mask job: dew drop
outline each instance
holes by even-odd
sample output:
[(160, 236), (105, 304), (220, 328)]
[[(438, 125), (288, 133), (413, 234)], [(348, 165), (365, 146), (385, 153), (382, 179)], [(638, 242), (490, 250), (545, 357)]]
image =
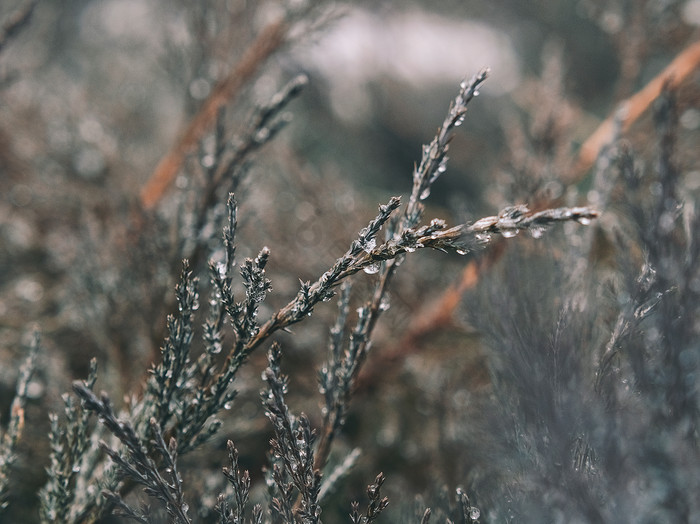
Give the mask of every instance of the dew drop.
[(215, 157), (211, 154), (207, 154), (201, 158), (201, 165), (205, 168), (209, 168), (213, 166), (215, 161)]
[(372, 251), (376, 246), (376, 242), (375, 238), (370, 238), (363, 243), (362, 247), (364, 251), (368, 253)]
[(81, 469), (80, 465), (77, 465), (77, 464), (72, 467), (72, 472), (77, 473), (79, 473)]
[(230, 410), (232, 407), (232, 403), (230, 402), (226, 402), (223, 407), (226, 410)]
[(581, 216), (576, 219), (577, 222), (582, 225), (590, 225), (592, 221), (589, 217)]
[(412, 253), (416, 251), (416, 248), (412, 246), (408, 246), (404, 249), (409, 253)]
[(482, 243), (488, 243), (491, 239), (491, 235), (487, 233), (481, 233), (475, 235), (476, 240)]
[(209, 94), (211, 90), (210, 83), (204, 78), (195, 78), (190, 84), (189, 87), (189, 92), (192, 97), (197, 100), (202, 100), (206, 98)]
[(387, 311), (390, 307), (390, 303), (389, 299), (386, 296), (381, 299), (379, 306), (379, 310), (383, 312), (383, 311)]
[(429, 187), (426, 187), (421, 193), (419, 197), (420, 200), (424, 200), (428, 198), (430, 195), (430, 193), (431, 191)]
[(260, 143), (262, 143), (268, 140), (270, 136), (270, 130), (267, 128), (260, 128), (255, 135), (255, 140)]
[(40, 282), (29, 278), (21, 279), (15, 283), (14, 289), (17, 296), (24, 300), (31, 302), (36, 302), (40, 300), (44, 294), (44, 288)]
[(374, 262), (370, 264), (363, 268), (363, 271), (368, 274), (375, 274), (379, 272), (380, 268), (380, 263), (376, 262)]
[(545, 231), (545, 229), (541, 227), (534, 227), (529, 230), (530, 235), (534, 238), (538, 239), (542, 237)]
[(463, 256), (467, 254), (469, 252), (466, 250), (462, 249), (458, 249), (457, 248), (456, 253)]
[(518, 235), (519, 231), (518, 229), (504, 229), (500, 232), (504, 238), (512, 238)]
[(469, 518), (474, 521), (478, 520), (480, 517), (480, 509), (474, 506), (469, 507)]

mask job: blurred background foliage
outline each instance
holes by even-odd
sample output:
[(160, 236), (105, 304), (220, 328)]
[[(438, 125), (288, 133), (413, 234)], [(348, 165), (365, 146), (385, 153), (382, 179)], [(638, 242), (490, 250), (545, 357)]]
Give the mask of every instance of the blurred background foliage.
[[(100, 369), (97, 390), (106, 389), (115, 400), (138, 393), (150, 362), (157, 358), (183, 247), (177, 247), (178, 219), (202, 176), (197, 151), (193, 151), (154, 213), (140, 216), (140, 193), (158, 164), (216, 85), (237, 64), (257, 34), (280, 17), (290, 22), (288, 39), (246, 82), (226, 110), (226, 128), (238, 133), (254, 105), (268, 99), (287, 79), (303, 70), (310, 78), (309, 87), (288, 107), (294, 120), (250, 165), (238, 198), (240, 205), (239, 260), (266, 245), (273, 251), (268, 270), (274, 288), (263, 313), (286, 304), (302, 280), (316, 279), (345, 249), (381, 203), (410, 189), (412, 167), (442, 119), (460, 81), (487, 65), (493, 70), (451, 147), (448, 172), (437, 182), (426, 213), (456, 223), (494, 214), (505, 204), (533, 203), (542, 196), (570, 204), (598, 202), (590, 173), (578, 176), (575, 167), (577, 149), (620, 102), (640, 89), (698, 36), (699, 0), (439, 1), (287, 2), (231, 0), (225, 1), (41, 0), (25, 25), (0, 53), (0, 360), (0, 413), (7, 414), (31, 325), (40, 327), (45, 348), (31, 390), (9, 523), (36, 521), (36, 490), (44, 483), (48, 452), (48, 411), (59, 411), (72, 380), (86, 376), (89, 359), (97, 356)], [(470, 485), (477, 459), (463, 444), (490, 438), (478, 434), (481, 399), (491, 392), (479, 335), (459, 310), (422, 334), (411, 336), (411, 327), (463, 277), (464, 257), (426, 252), (408, 258), (391, 291), (391, 306), (376, 329), (368, 374), (360, 383), (337, 455), (358, 446), (364, 451), (356, 468), (324, 510), (327, 522), (340, 521), (378, 470), (387, 473), (386, 491), (395, 507), (388, 521), (403, 521), (416, 492), (439, 501), (442, 486)], [(258, 480), (270, 432), (258, 399), (264, 355), (255, 355), (236, 382), (241, 394), (215, 441), (198, 453), (182, 457), (183, 469), (206, 467), (212, 474), (186, 476), (188, 496), (213, 507), (227, 438), (235, 439), (242, 465)], [(291, 406), (318, 422), (317, 374), (335, 309), (329, 304), (288, 335), (280, 336), (291, 381)], [(685, 80), (679, 96), (681, 134), (679, 148), (685, 190), (694, 195), (700, 190), (698, 73)], [(645, 116), (630, 130), (630, 140), (648, 163), (652, 161), (650, 117)], [(537, 242), (517, 238), (518, 250), (568, 249), (564, 235), (554, 233)], [(4, 20), (27, 3), (8, 0), (0, 8)], [(358, 301), (369, 286), (369, 275), (355, 280)], [(602, 233), (597, 262), (605, 262), (606, 240)]]

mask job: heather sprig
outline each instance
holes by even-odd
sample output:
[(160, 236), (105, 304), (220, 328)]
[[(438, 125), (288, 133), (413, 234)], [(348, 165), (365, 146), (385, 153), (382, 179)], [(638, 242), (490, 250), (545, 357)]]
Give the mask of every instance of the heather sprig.
[[(629, 148), (622, 148), (617, 168), (627, 189), (623, 203), (629, 222), (629, 235), (639, 247), (644, 258), (643, 269), (636, 279), (626, 278), (626, 292), (632, 299), (627, 308), (634, 307), (632, 317), (637, 323), (644, 319), (646, 352), (627, 351), (625, 357), (631, 365), (638, 386), (667, 428), (688, 424), (695, 427), (700, 419), (700, 407), (696, 387), (688, 377), (696, 368), (698, 327), (693, 319), (697, 318), (699, 297), (696, 285), (700, 255), (697, 239), (697, 228), (700, 223), (692, 200), (684, 203), (681, 199), (682, 188), (675, 152), (677, 141), (678, 116), (676, 93), (666, 89), (657, 100), (654, 120), (658, 139), (655, 170), (651, 173), (644, 173), (636, 166)], [(629, 264), (621, 266), (629, 272)], [(645, 191), (650, 185), (653, 191)]]
[(150, 394), (154, 396), (154, 415), (162, 426), (166, 425), (172, 416), (176, 415), (182, 408), (178, 403), (176, 397), (185, 386), (185, 382), (188, 378), (189, 357), (193, 334), (193, 314), (199, 307), (199, 295), (197, 291), (197, 279), (193, 277), (188, 262), (184, 261), (181, 277), (176, 287), (176, 295), (178, 311), (178, 315), (169, 315), (167, 319), (168, 336), (161, 351), (162, 360), (151, 372), (152, 376), (148, 388)]
[[(427, 225), (415, 228), (406, 226), (416, 223), (422, 212), (418, 190), (430, 186), (437, 176), (438, 168), (445, 159), (446, 148), (454, 134), (454, 129), (464, 118), (467, 103), (474, 95), (479, 84), (485, 80), (487, 73), (483, 71), (469, 82), (462, 85), (460, 93), (452, 104), (448, 116), (430, 148), (436, 149), (440, 162), (436, 164), (426, 159), (421, 163), (420, 176), (414, 174), (414, 187), (404, 215), (413, 218), (402, 220), (398, 228), (390, 223), (388, 238), (383, 244), (377, 245), (376, 237), (383, 226), (387, 224), (402, 202), (398, 197), (391, 198), (387, 204), (380, 206), (377, 216), (363, 229), (347, 251), (314, 283), (302, 282), (297, 296), (262, 325), (253, 324), (255, 299), (248, 302), (249, 306), (234, 306), (230, 288), (230, 281), (220, 273), (215, 277), (217, 286), (236, 326), (239, 337), (230, 352), (226, 369), (217, 379), (218, 383), (228, 383), (238, 368), (257, 347), (272, 334), (306, 318), (320, 301), (329, 301), (342, 280), (362, 270), (371, 274), (379, 271), (382, 263), (422, 248), (457, 251), (462, 254), (488, 243), (493, 233), (512, 238), (521, 230), (528, 230), (537, 238), (553, 222), (573, 220), (588, 224), (598, 214), (588, 207), (550, 209), (531, 214), (525, 206), (515, 206), (504, 210), (496, 217), (488, 217), (469, 225), (465, 224), (448, 228), (443, 220), (435, 219)], [(367, 325), (367, 340), (379, 313), (386, 289), (396, 265), (385, 265), (369, 307), (372, 316)], [(263, 249), (257, 263), (249, 262), (247, 295), (262, 298), (269, 288), (269, 282), (259, 276), (253, 280), (253, 269), (262, 270), (269, 254)], [(241, 321), (241, 310), (248, 312)]]
[(388, 498), (381, 495), (381, 487), (386, 479), (383, 473), (379, 473), (374, 482), (368, 486), (366, 491), (369, 501), (367, 508), (363, 515), (360, 511), (360, 504), (357, 502), (353, 502), (351, 508), (350, 519), (352, 524), (369, 524), (377, 519), (382, 511), (388, 506), (389, 502)]
[(462, 125), (465, 118), (468, 104), (479, 93), (478, 89), (488, 76), (490, 70), (485, 68), (475, 75), (468, 81), (463, 81), (460, 85), (460, 91), (456, 97), (451, 103), (446, 117), (439, 129), (437, 134), (429, 144), (423, 146), (421, 160), (419, 164), (413, 169), (413, 185), (410, 197), (398, 232), (415, 227), (419, 223), (423, 213), (423, 206), (420, 202), (429, 197), (432, 185), (442, 173), (446, 172), (447, 156), (450, 142), (454, 137), (456, 128)]
[[(164, 470), (171, 479), (167, 480), (160, 472), (158, 464), (150, 456), (147, 446), (128, 421), (118, 420), (109, 399), (104, 393), (99, 399), (84, 383), (76, 382), (72, 388), (83, 402), (84, 408), (98, 415), (102, 424), (124, 445), (124, 451), (116, 450), (104, 442), (100, 445), (117, 466), (121, 477), (142, 486), (147, 494), (163, 502), (169, 515), (179, 524), (189, 524), (191, 521), (187, 514), (189, 507), (183, 498), (182, 481), (176, 466), (177, 454), (177, 443), (173, 437), (166, 446), (159, 423), (152, 417), (149, 425), (155, 451), (160, 455)], [(105, 496), (112, 501), (119, 495), (108, 491)], [(137, 511), (132, 509), (127, 516), (138, 515)], [(147, 520), (147, 515), (141, 514), (141, 519)], [(119, 505), (122, 509), (126, 503)]]
[(354, 360), (350, 351), (344, 351), (346, 326), (349, 309), (351, 286), (343, 283), (340, 290), (338, 302), (338, 313), (335, 324), (330, 330), (328, 346), (328, 359), (319, 372), (319, 389), (324, 398), (324, 405), (322, 409), (323, 421), (323, 428), (317, 451), (317, 467), (323, 468), (330, 452), (331, 445), (337, 432), (343, 425), (352, 383)]
[(289, 517), (290, 509), (290, 483), (282, 479), (289, 478), (299, 494), (299, 505), (291, 508), (295, 518), (304, 523), (318, 523), (321, 511), (318, 500), (321, 483), (321, 472), (315, 468), (314, 453), (315, 432), (311, 428), (309, 420), (303, 413), (298, 417), (291, 414), (284, 399), (287, 392), (288, 378), (281, 374), (281, 350), (278, 344), (273, 344), (268, 354), (269, 365), (263, 374), (268, 387), (261, 393), (267, 416), (273, 426), (275, 438), (271, 440), (272, 453), (275, 460), (273, 467), (284, 468), (284, 476), (279, 473), (274, 476), (279, 492), (284, 493), (285, 507), (284, 511)]
[[(656, 280), (656, 272), (649, 263), (645, 263), (642, 268), (634, 283), (627, 283), (626, 287), (633, 291), (628, 301), (623, 303), (612, 331), (601, 356), (596, 371), (595, 387), (597, 391), (603, 392), (605, 382), (610, 379), (615, 367), (613, 363), (627, 337), (634, 333), (641, 323), (649, 316), (669, 290), (662, 292), (655, 290), (653, 285)], [(611, 400), (609, 390), (607, 400)]]
[[(49, 414), (51, 427), (49, 437), (52, 452), (48, 469), (48, 481), (40, 493), (41, 509), (42, 518), (47, 522), (64, 522), (76, 516), (71, 514), (77, 493), (75, 487), (79, 474), (90, 468), (90, 460), (95, 454), (95, 450), (89, 450), (91, 443), (89, 422), (90, 412), (74, 401), (73, 397), (65, 393), (63, 397), (65, 421), (64, 426), (59, 425), (59, 417), (55, 414)], [(91, 390), (94, 386), (97, 376), (97, 360), (91, 359), (89, 375), (84, 383), (84, 387)]]
[[(405, 229), (398, 238), (392, 238), (377, 246), (370, 241), (375, 238), (366, 234), (369, 227), (360, 234), (360, 240), (354, 242), (344, 256), (338, 259), (335, 264), (314, 283), (303, 283), (296, 298), (273, 315), (244, 349), (246, 355), (265, 338), (273, 332), (299, 321), (312, 312), (315, 305), (332, 297), (335, 287), (344, 279), (360, 271), (372, 274), (377, 273), (381, 262), (394, 260), (401, 255), (425, 248), (456, 252), (462, 255), (489, 243), (493, 235), (500, 235), (506, 238), (513, 237), (523, 230), (528, 231), (535, 237), (541, 236), (545, 228), (556, 222), (574, 221), (588, 225), (597, 215), (597, 211), (589, 207), (557, 208), (531, 213), (525, 205), (507, 207), (497, 216), (483, 218), (473, 223), (448, 227), (443, 220), (435, 219), (428, 224), (415, 229)], [(380, 213), (370, 226), (387, 221), (393, 209), (397, 208), (400, 201), (396, 197), (391, 199), (388, 205), (380, 207)]]
[(36, 361), (40, 348), (40, 334), (35, 330), (29, 349), (29, 354), (20, 368), (14, 396), (10, 409), (10, 415), (8, 425), (2, 434), (0, 440), (0, 511), (4, 510), (9, 503), (10, 481), (11, 471), (16, 459), (16, 447), (24, 429), (25, 419), (24, 415), (29, 386), (36, 369)]
[[(217, 509), (221, 519), (221, 524), (242, 524), (246, 521), (244, 517), (249, 495), (251, 482), (248, 470), (241, 471), (238, 462), (238, 451), (235, 447), (232, 441), (228, 440), (227, 445), (229, 462), (229, 466), (223, 468), (223, 474), (233, 489), (233, 508), (230, 507), (229, 500), (224, 494), (220, 494), (218, 498)], [(252, 517), (250, 522), (254, 524), (261, 524), (263, 516), (263, 511), (261, 505), (257, 504), (252, 508)]]
[[(256, 107), (249, 119), (243, 134), (225, 145), (223, 138), (223, 131), (219, 133), (216, 150), (218, 157), (214, 159), (210, 168), (212, 189), (219, 187), (223, 181), (229, 181), (228, 192), (235, 192), (237, 185), (240, 181), (239, 171), (252, 154), (273, 140), (277, 135), (291, 120), (291, 116), (283, 111), (290, 102), (299, 95), (308, 82), (307, 75), (299, 74), (289, 81), (271, 97), (269, 101)], [(206, 201), (206, 208), (214, 202)]]
[(444, 251), (452, 251), (463, 254), (481, 247), (489, 243), (494, 235), (499, 235), (505, 238), (512, 238), (522, 231), (528, 231), (534, 238), (539, 238), (552, 223), (574, 221), (586, 225), (598, 216), (597, 211), (590, 207), (567, 207), (547, 209), (533, 213), (524, 205), (506, 207), (496, 216), (484, 217), (472, 223), (448, 227), (443, 220), (433, 219), (430, 224), (414, 229), (404, 230), (398, 239), (392, 239), (364, 254), (352, 265), (346, 271), (351, 274), (379, 261), (391, 260), (406, 252), (412, 252), (418, 249), (429, 248)]

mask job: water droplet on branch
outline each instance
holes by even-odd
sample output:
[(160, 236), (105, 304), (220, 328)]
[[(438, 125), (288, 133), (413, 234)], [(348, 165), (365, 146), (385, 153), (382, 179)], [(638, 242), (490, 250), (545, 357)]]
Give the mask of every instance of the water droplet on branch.
[(379, 310), (383, 312), (383, 311), (387, 311), (390, 307), (390, 301), (388, 297), (384, 296), (381, 300), (379, 306)]
[(380, 263), (378, 262), (373, 262), (363, 268), (363, 271), (368, 274), (375, 274), (379, 272), (380, 268)]
[(542, 237), (545, 231), (545, 227), (540, 227), (537, 226), (530, 228), (529, 231), (530, 234), (533, 238), (538, 239)]

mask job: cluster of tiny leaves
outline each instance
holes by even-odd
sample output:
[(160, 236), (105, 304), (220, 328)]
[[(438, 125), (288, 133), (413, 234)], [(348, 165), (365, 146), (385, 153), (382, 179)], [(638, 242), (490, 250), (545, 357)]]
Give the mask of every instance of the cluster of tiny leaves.
[[(48, 481), (40, 493), (42, 518), (48, 522), (63, 522), (68, 520), (73, 507), (75, 493), (74, 486), (77, 476), (87, 464), (88, 452), (91, 442), (89, 435), (89, 422), (90, 412), (77, 405), (71, 395), (63, 395), (65, 406), (64, 413), (66, 421), (65, 430), (59, 425), (59, 417), (55, 414), (49, 414), (51, 426), (49, 437), (52, 452), (50, 457), (51, 461), (48, 470)], [(92, 390), (97, 377), (97, 361), (93, 358), (90, 363), (90, 372), (83, 386)]]
[(382, 511), (388, 506), (389, 502), (388, 497), (382, 497), (380, 491), (385, 479), (384, 474), (380, 473), (376, 478), (373, 484), (369, 485), (367, 489), (367, 494), (369, 503), (364, 513), (360, 513), (360, 506), (358, 502), (354, 502), (351, 506), (351, 510), (350, 519), (352, 524), (369, 524), (377, 519)]
[[(182, 480), (176, 466), (177, 456), (177, 443), (173, 437), (166, 446), (161, 429), (156, 420), (152, 418), (149, 425), (154, 449), (160, 456), (164, 471), (169, 479), (162, 475), (154, 459), (150, 456), (148, 448), (129, 421), (119, 420), (115, 414), (109, 399), (104, 393), (99, 399), (90, 388), (77, 381), (72, 388), (82, 400), (85, 408), (97, 414), (103, 425), (122, 443), (124, 451), (119, 451), (102, 442), (101, 447), (117, 466), (121, 478), (128, 480), (142, 486), (147, 494), (163, 502), (169, 515), (179, 524), (187, 524), (191, 522), (187, 514), (189, 506), (183, 501)], [(148, 522), (148, 515), (130, 507), (115, 493), (106, 490), (103, 495), (121, 510), (120, 514), (134, 518), (142, 522)]]
[[(245, 516), (246, 505), (248, 501), (251, 483), (249, 471), (241, 471), (238, 464), (238, 452), (232, 441), (228, 440), (227, 445), (229, 461), (229, 466), (223, 468), (223, 473), (226, 478), (233, 489), (233, 508), (224, 494), (220, 494), (218, 498), (217, 510), (220, 516), (222, 524), (242, 524), (246, 523)], [(263, 517), (263, 511), (260, 505), (256, 504), (252, 510), (251, 524), (261, 524)]]

